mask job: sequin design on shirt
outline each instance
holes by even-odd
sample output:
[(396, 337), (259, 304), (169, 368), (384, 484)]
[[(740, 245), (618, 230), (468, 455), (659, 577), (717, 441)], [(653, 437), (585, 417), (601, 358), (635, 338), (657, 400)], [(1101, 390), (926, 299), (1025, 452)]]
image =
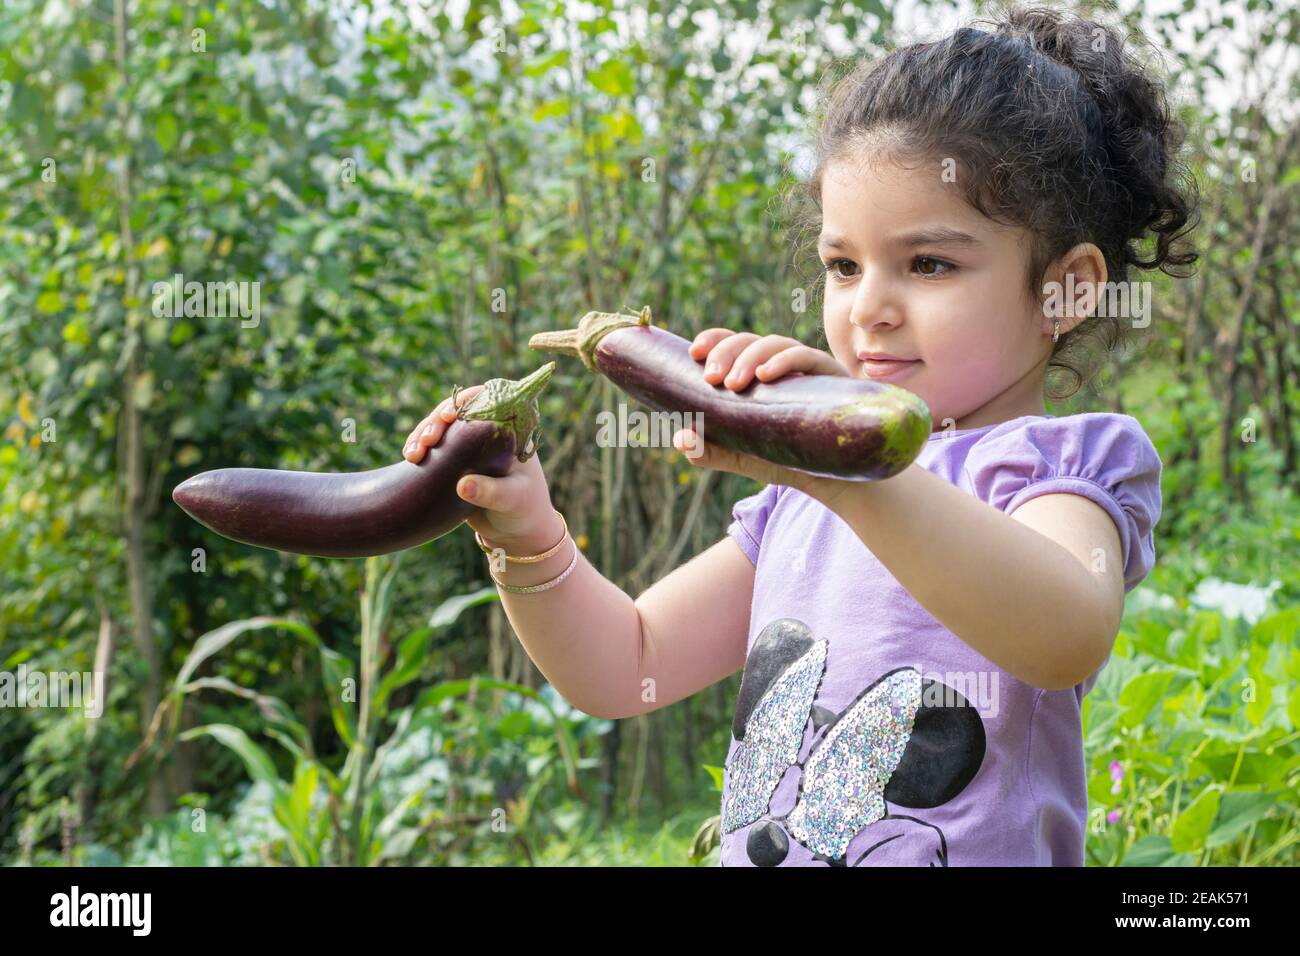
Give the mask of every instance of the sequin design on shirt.
[(813, 700), (824, 671), (827, 647), (826, 640), (812, 641), (805, 653), (773, 680), (745, 722), (744, 739), (737, 746), (728, 765), (728, 790), (722, 813), (723, 833), (730, 833), (757, 820), (768, 812), (770, 799), (785, 772), (798, 759)]
[(886, 816), (884, 791), (903, 757), (921, 701), (921, 678), (918, 672), (909, 668), (895, 672), (874, 687), (837, 721), (805, 763), (798, 802), (785, 821), (791, 835), (814, 852), (832, 858), (842, 858), (852, 837), (863, 827)]

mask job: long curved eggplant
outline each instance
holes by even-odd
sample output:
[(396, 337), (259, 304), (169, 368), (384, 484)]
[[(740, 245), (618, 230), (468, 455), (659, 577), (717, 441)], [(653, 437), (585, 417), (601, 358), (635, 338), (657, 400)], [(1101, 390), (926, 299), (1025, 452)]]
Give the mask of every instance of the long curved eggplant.
[(508, 474), (513, 460), (526, 461), (535, 451), (541, 436), (536, 398), (548, 382), (556, 363), (550, 362), (522, 380), (491, 379), (460, 411), (437, 445), (417, 464), (405, 460), (368, 471), (348, 473), (323, 473), (251, 468), (225, 468), (198, 474), (174, 488), (172, 499), (197, 521), (227, 538), (264, 548), (323, 557), (367, 557), (414, 547), (449, 533), (478, 509), (456, 495), (458, 479), (471, 472), (497, 478)]
[(923, 399), (905, 389), (884, 383), (839, 376), (792, 374), (770, 383), (755, 381), (739, 392), (705, 381), (701, 365), (689, 355), (690, 342), (651, 323), (648, 305), (637, 315), (588, 312), (574, 330), (537, 333), (528, 344), (536, 350), (579, 356), (588, 369), (599, 372), (628, 394), (659, 412), (702, 415), (704, 440), (815, 476), (854, 480), (882, 480), (901, 472), (915, 459), (931, 434), (931, 416)]

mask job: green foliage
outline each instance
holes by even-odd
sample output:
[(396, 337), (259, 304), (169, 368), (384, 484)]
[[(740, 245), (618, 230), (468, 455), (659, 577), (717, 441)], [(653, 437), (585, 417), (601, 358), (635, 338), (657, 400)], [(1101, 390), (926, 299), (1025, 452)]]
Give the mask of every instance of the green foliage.
[[(357, 676), (311, 629), (293, 620), (262, 617), (230, 623), (200, 638), (181, 668), (169, 698), (159, 706), (159, 724), (170, 714), (175, 727), (185, 695), (215, 689), (256, 700), (263, 717), (262, 732), (281, 745), (292, 762), (290, 774), (284, 777), (273, 756), (240, 728), (220, 722), (184, 730), (178, 739), (208, 738), (237, 755), (251, 781), (269, 793), (270, 816), (276, 826), (257, 850), (263, 860), (309, 866), (326, 864), (369, 865), (407, 860), (415, 853), (456, 853), (474, 831), (508, 834), (525, 849), (547, 828), (535, 820), (536, 799), (559, 781), (574, 795), (581, 795), (578, 770), (596, 762), (579, 758), (579, 739), (601, 721), (573, 715), (568, 706), (528, 687), (487, 679), (442, 682), (427, 688), (413, 705), (391, 714), (387, 704), (392, 693), (419, 677), (430, 634), (455, 622), (462, 611), (496, 597), (496, 590), (453, 597), (435, 610), (428, 624), (384, 652), (380, 639), (389, 625), (400, 557), (367, 559)], [(222, 679), (189, 679), (201, 665), (242, 637), (265, 628), (285, 629), (320, 653), (333, 723), (347, 754), (340, 768), (316, 758), (307, 726), (279, 700)], [(386, 766), (423, 733), (421, 751), (442, 739), (441, 754), (433, 758), (443, 773), (410, 786), (385, 782)], [(468, 722), (450, 717), (458, 701), (492, 691), (507, 692), (535, 706), (493, 715), (470, 711)], [(165, 827), (145, 844), (150, 854), (230, 853), (210, 840), (180, 835), (174, 827)], [(453, 786), (450, 763), (488, 761), (490, 774), (477, 776), (479, 782), (511, 780), (506, 789), (474, 790), (475, 774), (458, 771)], [(482, 819), (472, 813), (486, 795), (499, 800)], [(407, 774), (428, 772), (408, 763)], [(442, 789), (433, 803), (432, 786)]]
[[(1282, 588), (1196, 589), (1206, 606), (1162, 591), (1188, 574), (1182, 559), (1167, 561), (1130, 596), (1114, 655), (1084, 703), (1085, 744), (1090, 764), (1088, 862), (1101, 865), (1295, 865), (1300, 856), (1296, 819), (1300, 806), (1300, 709), (1295, 688), (1300, 684), (1300, 617), (1295, 606), (1279, 609), (1275, 603), (1251, 622), (1252, 609), (1231, 603), (1293, 591), (1300, 583), (1292, 562)], [(1269, 562), (1255, 567), (1255, 578), (1266, 577), (1279, 567)], [(1239, 523), (1237, 534), (1264, 533), (1258, 524)]]
[[(816, 299), (817, 264), (785, 254), (797, 237), (773, 229), (774, 199), (794, 185), (786, 144), (807, 132), (807, 96), (837, 50), (872, 53), (896, 43), (888, 5), (783, 1), (654, 7), (644, 29), (626, 30), (608, 2), (580, 8), (525, 0), (516, 14), (473, 2), (463, 17), (438, 8), (233, 0), (216, 8), (173, 0), (131, 0), (124, 73), (105, 9), (13, 0), (0, 16), (0, 549), (0, 669), (91, 670), (108, 635), (108, 702), (92, 730), (78, 712), (24, 709), (0, 719), (0, 859), (40, 863), (716, 863), (717, 766), (725, 752), (735, 679), (643, 719), (637, 748), (559, 699), (512, 638), (471, 536), (460, 532), (405, 557), (404, 569), (261, 552), (209, 534), (170, 504), (169, 489), (198, 471), (231, 465), (355, 471), (396, 461), (405, 432), (456, 385), (530, 372), (529, 334), (572, 324), (586, 310), (653, 306), (657, 319), (684, 336), (714, 325), (823, 341), (815, 310), (792, 307), (792, 289)], [(1275, 214), (1260, 263), (1251, 245), (1269, 185), (1293, 191), (1300, 173), (1276, 109), (1263, 102), (1218, 105), (1229, 18), (1210, 15), (1185, 45), (1181, 10), (1143, 20), (1172, 57), (1206, 210), (1201, 278), (1156, 280), (1156, 314), (1140, 355), (1116, 354), (1097, 388), (1049, 411), (1123, 410), (1140, 418), (1165, 462), (1157, 570), (1131, 598), (1116, 653), (1086, 703), (1092, 864), (1294, 864), (1300, 532), (1295, 499), (1300, 352), (1295, 217)], [(593, 563), (631, 594), (718, 539), (750, 481), (701, 474), (666, 450), (594, 449), (595, 416), (618, 398), (571, 364), (542, 399), (544, 464), (555, 500)], [(154, 314), (159, 289), (180, 273), (186, 280), (258, 283), (260, 315)], [(1268, 611), (1252, 624), (1193, 601), (1212, 580), (1269, 588)], [(1250, 34), (1262, 44), (1294, 38), (1293, 16), (1252, 1)], [(728, 41), (757, 25), (758, 47), (716, 41), (707, 21)], [(150, 685), (164, 698), (153, 713), (139, 705)], [(1294, 100), (1293, 75), (1274, 78)]]

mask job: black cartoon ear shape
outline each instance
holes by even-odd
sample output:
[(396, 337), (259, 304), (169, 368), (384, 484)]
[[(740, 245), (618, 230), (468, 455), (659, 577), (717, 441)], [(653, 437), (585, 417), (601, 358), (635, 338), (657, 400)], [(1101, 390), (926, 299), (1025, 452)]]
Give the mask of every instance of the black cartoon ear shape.
[[(969, 783), (981, 766), (986, 751), (986, 737), (982, 721), (975, 707), (958, 691), (939, 682), (923, 678), (921, 688), (922, 703), (916, 714), (910, 736), (902, 757), (883, 793), (887, 803), (915, 809), (939, 807), (957, 796)], [(940, 706), (929, 705), (928, 701), (945, 702)]]
[(773, 621), (766, 625), (755, 639), (746, 660), (733, 721), (732, 736), (739, 741), (744, 739), (746, 725), (751, 714), (773, 682), (792, 664), (805, 655), (812, 646), (814, 640), (809, 628), (800, 621), (785, 618)]
[(756, 867), (777, 867), (787, 856), (789, 848), (789, 838), (783, 829), (776, 823), (771, 820), (763, 820), (750, 827), (746, 842), (746, 851), (750, 860)]

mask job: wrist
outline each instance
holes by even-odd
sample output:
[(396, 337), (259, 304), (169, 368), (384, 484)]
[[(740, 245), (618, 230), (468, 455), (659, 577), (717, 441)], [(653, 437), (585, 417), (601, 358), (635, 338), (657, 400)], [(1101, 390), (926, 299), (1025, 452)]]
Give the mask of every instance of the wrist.
[(566, 535), (566, 524), (558, 513), (552, 508), (544, 519), (536, 526), (517, 533), (505, 534), (492, 530), (480, 533), (478, 537), (483, 546), (494, 552), (501, 552), (510, 557), (526, 557), (541, 554), (556, 546)]

